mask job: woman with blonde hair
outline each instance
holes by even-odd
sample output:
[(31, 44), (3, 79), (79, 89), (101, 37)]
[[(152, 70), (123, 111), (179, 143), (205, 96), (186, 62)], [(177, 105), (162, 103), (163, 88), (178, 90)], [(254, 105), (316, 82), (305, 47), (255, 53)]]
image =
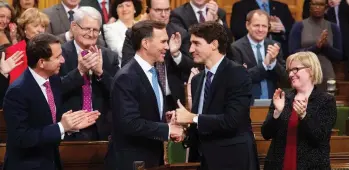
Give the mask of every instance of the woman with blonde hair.
[(330, 151), (330, 146), (331, 130), (335, 123), (337, 114), (335, 97), (320, 90), (316, 85), (321, 84), (323, 77), (321, 66), (318, 58), (313, 52), (299, 52), (287, 57), (286, 66), (293, 89), (285, 92), (280, 89), (276, 90), (273, 97), (273, 101), (269, 109), (269, 112), (262, 126), (261, 130), (263, 137), (267, 140), (272, 139), (265, 161), (264, 169), (268, 170), (281, 169), (285, 170), (306, 169), (330, 169), (330, 161), (329, 157)]
[(21, 17), (17, 19), (19, 34), (22, 40), (16, 44), (13, 45), (7, 48), (6, 53), (6, 58), (12, 56), (15, 52), (20, 51), (24, 52), (24, 57), (20, 60), (24, 63), (14, 69), (10, 72), (10, 83), (11, 83), (19, 77), (24, 71), (27, 67), (27, 57), (25, 53), (27, 41), (31, 40), (33, 37), (41, 33), (45, 32), (46, 28), (47, 28), (50, 21), (47, 15), (41, 12), (36, 8), (30, 8), (28, 9), (22, 13)]

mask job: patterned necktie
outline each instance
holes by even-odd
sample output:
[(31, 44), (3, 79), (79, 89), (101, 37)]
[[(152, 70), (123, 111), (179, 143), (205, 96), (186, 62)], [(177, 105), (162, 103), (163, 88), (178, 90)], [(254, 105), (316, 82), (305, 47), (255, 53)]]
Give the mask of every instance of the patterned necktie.
[(203, 109), (205, 106), (205, 104), (207, 97), (208, 96), (211, 84), (211, 79), (213, 75), (213, 73), (209, 71), (208, 71), (206, 75), (205, 87), (204, 92), (204, 96)]
[(84, 75), (83, 77), (84, 81), (84, 85), (82, 86), (83, 98), (82, 110), (92, 111), (92, 99), (90, 82), (87, 76), (88, 75)]
[(265, 3), (262, 3), (262, 10), (263, 10), (269, 14), (270, 13), (269, 10), (267, 3), (263, 2)]
[(199, 23), (201, 23), (205, 22), (205, 19), (203, 15), (203, 11), (199, 11), (197, 12), (199, 15)]
[(154, 67), (153, 67), (149, 70), (152, 74), (152, 87), (154, 91), (156, 98), (158, 106), (160, 116), (160, 120), (162, 120), (162, 111), (161, 106), (160, 95), (160, 91), (158, 87), (159, 83), (158, 80), (157, 73)]
[(56, 123), (56, 108), (53, 94), (49, 81), (47, 81), (43, 84), (46, 89), (46, 92), (48, 104), (51, 112), (53, 123)]
[(157, 71), (159, 72), (159, 79), (162, 87), (166, 94), (166, 79), (165, 68), (165, 64), (163, 61), (162, 63), (158, 62), (155, 66)]
[(107, 23), (109, 19), (108, 14), (107, 8), (106, 7), (106, 3), (108, 3), (104, 0), (101, 2), (101, 4), (103, 17), (105, 21), (105, 23)]
[[(268, 87), (267, 82), (264, 78), (264, 80), (262, 80), (260, 84), (261, 84), (261, 94), (260, 99), (267, 99), (269, 98), (268, 91)], [(256, 45), (257, 53), (257, 63), (258, 65), (262, 65), (263, 61), (263, 58), (260, 50), (261, 46), (262, 45), (258, 44)]]
[(69, 10), (68, 12), (69, 16), (69, 18), (68, 18), (71, 23), (74, 19), (74, 14), (73, 16), (74, 12), (73, 10)]

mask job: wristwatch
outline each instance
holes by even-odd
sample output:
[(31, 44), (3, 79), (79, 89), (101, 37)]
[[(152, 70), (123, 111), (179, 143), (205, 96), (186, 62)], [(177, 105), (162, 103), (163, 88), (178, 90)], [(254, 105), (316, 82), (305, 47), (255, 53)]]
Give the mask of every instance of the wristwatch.
[(193, 118), (193, 122), (197, 124), (198, 122), (198, 116), (196, 116)]

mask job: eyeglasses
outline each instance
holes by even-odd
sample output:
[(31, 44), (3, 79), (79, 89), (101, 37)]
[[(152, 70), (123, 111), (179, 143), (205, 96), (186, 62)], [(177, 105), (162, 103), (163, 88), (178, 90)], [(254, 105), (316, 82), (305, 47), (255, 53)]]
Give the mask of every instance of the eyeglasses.
[(307, 68), (309, 67), (294, 67), (296, 68), (288, 69), (287, 71), (288, 75), (291, 71), (292, 72), (295, 74), (300, 70)]
[(169, 14), (171, 10), (170, 8), (163, 9), (157, 8), (150, 8), (152, 9), (156, 12), (155, 13), (159, 14), (166, 13), (164, 14)]
[(83, 27), (76, 22), (76, 25), (78, 25), (80, 29), (81, 29), (83, 34), (86, 34), (91, 32), (96, 36), (100, 35), (101, 34), (100, 29), (96, 29), (92, 28)]

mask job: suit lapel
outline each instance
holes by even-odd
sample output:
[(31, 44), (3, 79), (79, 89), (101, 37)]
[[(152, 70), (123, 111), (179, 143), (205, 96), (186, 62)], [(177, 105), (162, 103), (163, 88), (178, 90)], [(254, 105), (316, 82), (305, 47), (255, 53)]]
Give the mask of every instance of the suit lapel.
[(195, 92), (194, 99), (192, 101), (193, 103), (192, 108), (192, 112), (197, 114), (198, 112), (198, 108), (200, 100), (202, 88), (203, 87), (203, 83), (205, 75), (205, 71), (201, 71), (198, 76), (199, 77), (198, 80), (200, 80), (196, 83), (196, 87), (198, 87)]
[(69, 70), (71, 70), (75, 69), (78, 65), (78, 60), (77, 49), (75, 48), (74, 41), (71, 41), (67, 42), (67, 47), (66, 49), (68, 53), (68, 58), (67, 56), (66, 60), (69, 60), (70, 65), (68, 66), (70, 66)]
[(272, 2), (271, 0), (269, 2), (269, 6), (270, 16), (272, 16), (276, 15), (276, 6), (273, 0)]
[(205, 102), (205, 106), (204, 104), (202, 113), (208, 113), (206, 112), (210, 105), (215, 93), (218, 88), (219, 83), (221, 83), (220, 79), (221, 80), (225, 78), (225, 75), (223, 71), (225, 67), (228, 63), (229, 62), (227, 58), (225, 56), (224, 58), (221, 63), (220, 63), (214, 76), (212, 80), (211, 87), (210, 85), (209, 93)]
[(253, 52), (253, 50), (247, 36), (244, 36), (246, 37), (242, 37), (244, 38), (244, 42), (242, 42), (246, 45), (243, 45), (243, 48), (245, 48), (244, 50), (247, 54), (247, 56), (252, 63), (253, 66), (257, 65), (257, 62), (255, 56)]
[[(161, 113), (159, 111), (156, 97), (155, 93), (152, 87), (151, 83), (150, 83), (148, 78), (141, 67), (135, 59), (134, 58), (129, 62), (132, 62), (133, 67), (138, 75), (143, 85), (143, 86), (150, 95), (150, 99), (152, 99), (152, 104), (158, 107), (156, 107), (157, 113)], [(159, 114), (158, 115), (160, 120), (160, 118)], [(161, 88), (161, 85), (160, 86)]]
[[(53, 122), (50, 108), (46, 99), (40, 87), (29, 70), (28, 68), (27, 68), (24, 73), (25, 74), (25, 78), (28, 79), (28, 85), (25, 86), (29, 87), (28, 92), (33, 94), (31, 95), (33, 96), (37, 96), (37, 104), (43, 104), (37, 107), (42, 109), (44, 113), (48, 113), (50, 114), (45, 115), (47, 120), (49, 120), (52, 125)], [(56, 109), (57, 111), (57, 107), (56, 105)]]
[(188, 24), (193, 25), (193, 24), (197, 24), (198, 22), (196, 15), (191, 5), (189, 4), (191, 3), (187, 3), (185, 7), (186, 10), (185, 11), (186, 14), (184, 15), (188, 17)]
[(57, 6), (56, 9), (58, 12), (57, 11), (58, 15), (59, 19), (60, 19), (60, 23), (62, 23), (62, 28), (63, 26), (64, 30), (68, 30), (70, 29), (70, 25), (68, 17), (64, 8), (62, 4), (61, 4)]

